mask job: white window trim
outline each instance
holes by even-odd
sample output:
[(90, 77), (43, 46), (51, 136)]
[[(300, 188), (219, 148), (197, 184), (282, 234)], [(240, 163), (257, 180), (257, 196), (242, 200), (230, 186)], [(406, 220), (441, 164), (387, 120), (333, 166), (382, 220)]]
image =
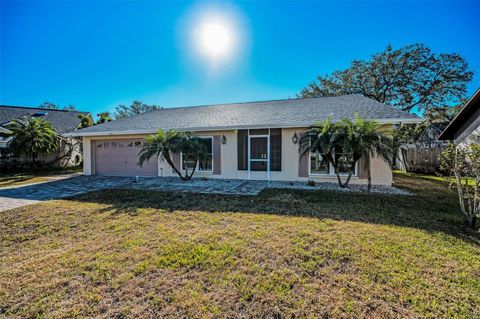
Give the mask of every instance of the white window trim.
[[(309, 150), (308, 157), (308, 172), (309, 176), (314, 176), (325, 177), (336, 176), (335, 171), (333, 166), (329, 161), (329, 173), (312, 173), (311, 170), (311, 153)], [(352, 174), (352, 177), (354, 177), (358, 176), (358, 168), (359, 162), (358, 160), (355, 164), (354, 174)], [(349, 175), (345, 173), (341, 173), (338, 175), (343, 176), (347, 176)]]
[[(214, 153), (213, 140), (213, 136), (195, 136), (195, 137), (203, 139), (210, 139), (212, 144), (212, 166), (211, 170), (200, 170), (199, 163), (198, 161), (195, 170), (195, 172), (202, 173), (213, 173), (214, 169)], [(182, 172), (186, 171), (183, 168), (183, 152), (180, 152), (180, 167)]]

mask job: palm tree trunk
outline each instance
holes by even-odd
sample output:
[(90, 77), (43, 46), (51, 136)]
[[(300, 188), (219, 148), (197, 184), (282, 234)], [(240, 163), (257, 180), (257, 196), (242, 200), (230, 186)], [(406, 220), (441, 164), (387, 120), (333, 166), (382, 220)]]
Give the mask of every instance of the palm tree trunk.
[(188, 176), (188, 180), (190, 180), (192, 177), (195, 171), (198, 164), (198, 158), (197, 161), (196, 160), (195, 165), (193, 169), (191, 174)]
[[(184, 154), (182, 155), (185, 155), (184, 159), (185, 163), (185, 173), (184, 177), (181, 178), (185, 181), (188, 180), (188, 163), (189, 153), (187, 152)], [(181, 165), (183, 164), (182, 162)]]
[(352, 176), (352, 171), (349, 171), (349, 173), (347, 179), (344, 184), (344, 187), (347, 188), (348, 188), (348, 186)]
[(170, 156), (169, 152), (165, 152), (163, 155), (165, 159), (169, 165), (179, 177), (183, 180), (183, 177), (181, 173), (176, 167), (170, 157)]
[(368, 155), (365, 157), (365, 167), (367, 171), (367, 176), (368, 184), (367, 188), (368, 192), (370, 192), (372, 185), (372, 180), (370, 164), (370, 156), (368, 156), (370, 154), (366, 154)]

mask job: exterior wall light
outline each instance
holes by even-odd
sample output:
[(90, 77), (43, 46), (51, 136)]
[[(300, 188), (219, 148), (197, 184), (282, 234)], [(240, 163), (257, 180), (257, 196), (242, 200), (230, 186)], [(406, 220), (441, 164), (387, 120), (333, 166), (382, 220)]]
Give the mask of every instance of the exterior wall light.
[(221, 143), (224, 144), (226, 144), (227, 140), (227, 139), (225, 135), (222, 135)]
[(292, 142), (295, 144), (299, 143), (298, 142), (298, 137), (297, 132), (295, 132), (292, 138)]

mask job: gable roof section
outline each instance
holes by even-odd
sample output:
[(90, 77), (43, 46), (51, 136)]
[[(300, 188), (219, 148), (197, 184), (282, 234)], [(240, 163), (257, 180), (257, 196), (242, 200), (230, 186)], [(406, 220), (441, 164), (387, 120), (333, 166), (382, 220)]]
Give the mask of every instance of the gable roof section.
[(448, 125), (438, 138), (440, 140), (453, 140), (458, 136), (457, 132), (464, 127), (470, 125), (475, 119), (475, 114), (480, 113), (480, 89), (478, 89), (469, 101), (465, 105), (456, 116)]
[(37, 113), (44, 113), (44, 115), (37, 117), (49, 122), (54, 126), (58, 133), (62, 134), (77, 129), (80, 123), (80, 119), (78, 117), (79, 114), (87, 116), (91, 114), (88, 112), (84, 112), (61, 110), (37, 108), (28, 107), (12, 106), (0, 105), (0, 125), (6, 124), (14, 119), (20, 118), (25, 116), (29, 117)]
[(147, 134), (156, 132), (160, 128), (167, 130), (172, 129), (188, 131), (200, 131), (254, 128), (275, 128), (298, 127), (309, 127), (319, 120), (324, 120), (329, 117), (333, 122), (345, 118), (354, 119), (355, 112), (365, 119), (373, 119), (383, 122), (419, 122), (420, 119), (416, 116), (396, 109), (391, 106), (386, 105), (360, 95), (347, 95), (335, 97), (305, 98), (256, 102), (211, 105), (160, 109), (79, 130), (69, 135), (78, 136), (110, 135), (131, 134)]

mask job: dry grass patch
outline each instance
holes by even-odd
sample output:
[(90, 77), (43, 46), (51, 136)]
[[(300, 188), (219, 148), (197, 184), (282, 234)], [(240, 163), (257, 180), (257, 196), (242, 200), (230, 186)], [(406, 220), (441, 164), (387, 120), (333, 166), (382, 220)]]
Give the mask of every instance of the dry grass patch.
[(58, 200), (0, 213), (1, 252), (0, 283), (0, 313), (8, 317), (75, 317), (216, 318), (220, 317), (291, 318), (317, 317), (368, 318), (476, 318), (480, 316), (480, 246), (464, 232), (451, 195), (438, 183), (399, 175), (397, 183), (412, 190), (420, 188), (436, 189), (432, 193), (411, 197), (269, 190), (254, 198), (242, 197), (123, 191), (101, 191), (70, 200)]
[(44, 182), (49, 180), (48, 177), (44, 176), (40, 176), (25, 174), (15, 174), (17, 175), (12, 175), (0, 177), (0, 188), (5, 187), (16, 186), (28, 184), (33, 183)]

